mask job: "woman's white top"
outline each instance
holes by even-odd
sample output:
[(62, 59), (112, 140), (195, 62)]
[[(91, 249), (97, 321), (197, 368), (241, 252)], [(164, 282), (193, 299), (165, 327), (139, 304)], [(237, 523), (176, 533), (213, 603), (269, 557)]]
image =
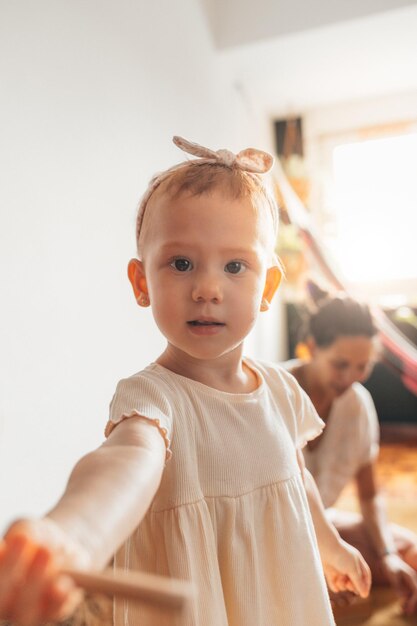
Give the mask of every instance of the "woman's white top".
[(115, 626), (315, 626), (326, 626), (334, 624), (306, 495), (296, 458), (296, 450), (321, 432), (323, 425), (309, 399), (289, 373), (277, 366), (246, 360), (259, 379), (259, 385), (255, 392), (239, 394), (226, 393), (173, 373), (158, 364), (153, 364), (137, 374), (119, 382), (112, 402), (107, 434), (119, 422), (127, 417), (144, 416), (158, 428), (170, 452), (159, 489), (144, 520), (116, 554), (115, 565), (119, 567), (192, 580), (198, 589), (198, 596), (188, 611), (174, 619), (171, 615), (153, 611), (126, 601), (115, 600)]
[[(365, 387), (359, 383), (355, 383), (343, 394), (334, 400), (320, 442), (310, 450), (307, 445), (303, 450), (306, 466), (314, 477), (324, 504), (326, 508), (334, 505), (342, 490), (356, 475), (360, 468), (376, 460), (379, 450), (379, 425), (376, 410), (371, 395)], [(293, 360), (282, 364), (290, 372), (300, 365), (301, 361)]]

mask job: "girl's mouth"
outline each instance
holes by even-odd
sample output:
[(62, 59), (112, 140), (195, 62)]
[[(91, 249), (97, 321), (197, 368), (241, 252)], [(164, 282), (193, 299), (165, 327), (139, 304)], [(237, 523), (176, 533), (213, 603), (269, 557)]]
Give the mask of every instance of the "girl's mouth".
[(195, 326), (195, 327), (202, 326), (224, 326), (225, 324), (221, 322), (204, 320), (192, 320), (187, 322), (188, 325)]
[(191, 320), (186, 323), (191, 333), (195, 336), (208, 337), (216, 335), (221, 332), (224, 327), (226, 326), (225, 323), (214, 320)]

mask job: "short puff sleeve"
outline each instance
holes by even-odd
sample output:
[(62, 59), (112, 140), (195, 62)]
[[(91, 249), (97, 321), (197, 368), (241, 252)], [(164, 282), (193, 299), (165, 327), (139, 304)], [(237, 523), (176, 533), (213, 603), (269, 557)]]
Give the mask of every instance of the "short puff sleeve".
[(300, 449), (304, 447), (306, 443), (320, 435), (326, 425), (319, 416), (310, 399), (292, 374), (281, 366), (277, 366), (274, 372), (279, 374), (274, 376), (274, 382), (275, 392), (277, 396), (284, 396), (285, 399), (281, 405), (283, 409), (283, 416), (285, 420), (292, 439), (296, 448)]
[(298, 449), (302, 449), (306, 445), (308, 441), (313, 440), (321, 434), (325, 426), (324, 422), (319, 416), (309, 397), (296, 381), (294, 381), (297, 387), (297, 390), (295, 394), (295, 409), (297, 418), (296, 423), (297, 429), (295, 439), (295, 444)]
[(128, 418), (138, 418), (148, 420), (157, 428), (164, 440), (166, 448), (166, 461), (171, 457), (170, 443), (172, 436), (172, 426), (173, 422), (171, 406), (160, 384), (146, 376), (143, 371), (131, 377), (118, 382), (114, 396), (110, 404), (110, 414), (105, 430), (105, 436), (108, 437), (116, 425)]

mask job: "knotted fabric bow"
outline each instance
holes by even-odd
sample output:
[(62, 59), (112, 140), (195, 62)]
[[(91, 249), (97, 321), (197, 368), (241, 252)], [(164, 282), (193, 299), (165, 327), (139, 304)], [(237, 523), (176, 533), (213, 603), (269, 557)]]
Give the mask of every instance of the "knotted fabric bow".
[(252, 148), (245, 149), (236, 155), (227, 149), (221, 149), (217, 151), (213, 151), (198, 144), (190, 142), (178, 136), (173, 136), (173, 142), (182, 150), (188, 153), (201, 158), (210, 163), (219, 163), (231, 168), (235, 167), (244, 171), (261, 174), (266, 173), (272, 168), (274, 159), (270, 154), (260, 150)]
[[(236, 154), (226, 149), (222, 149), (214, 151), (178, 136), (174, 136), (173, 141), (175, 145), (185, 152), (199, 158), (182, 162), (154, 176), (141, 200), (138, 210), (137, 219), (137, 239), (138, 241), (146, 207), (149, 199), (159, 185), (177, 170), (190, 165), (217, 164), (230, 168), (235, 168), (247, 172), (251, 175), (265, 174), (271, 170), (274, 162), (273, 156), (266, 152), (253, 148), (248, 148)], [(274, 225), (276, 221), (275, 211), (272, 210)], [(271, 198), (271, 204), (275, 203)]]

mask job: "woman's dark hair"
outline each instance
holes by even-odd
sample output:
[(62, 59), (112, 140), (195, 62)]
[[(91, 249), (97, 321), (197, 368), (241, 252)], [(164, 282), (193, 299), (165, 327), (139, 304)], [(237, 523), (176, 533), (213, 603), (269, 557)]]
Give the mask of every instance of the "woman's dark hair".
[(341, 336), (362, 336), (373, 337), (377, 331), (368, 306), (344, 295), (339, 295), (332, 297), (310, 280), (307, 286), (310, 297), (316, 308), (310, 315), (307, 325), (306, 336), (312, 336), (319, 347), (326, 347), (330, 345)]

